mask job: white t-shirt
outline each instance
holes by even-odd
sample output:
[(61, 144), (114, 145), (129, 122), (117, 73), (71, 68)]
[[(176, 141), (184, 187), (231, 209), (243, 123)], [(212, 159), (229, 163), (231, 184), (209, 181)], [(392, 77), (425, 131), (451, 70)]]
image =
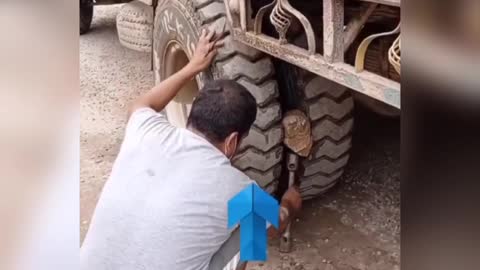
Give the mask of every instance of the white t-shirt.
[(105, 185), (98, 203), (88, 232), (82, 246), (80, 255), (81, 269), (90, 270), (126, 270), (147, 269), (164, 270), (207, 269), (212, 256), (228, 238), (231, 232), (227, 227), (227, 204), (230, 199), (253, 181), (240, 171), (233, 167), (224, 154), (203, 138), (186, 129), (176, 128), (169, 123), (163, 114), (157, 113), (149, 108), (142, 108), (133, 113), (127, 125), (125, 137), (109, 178)]

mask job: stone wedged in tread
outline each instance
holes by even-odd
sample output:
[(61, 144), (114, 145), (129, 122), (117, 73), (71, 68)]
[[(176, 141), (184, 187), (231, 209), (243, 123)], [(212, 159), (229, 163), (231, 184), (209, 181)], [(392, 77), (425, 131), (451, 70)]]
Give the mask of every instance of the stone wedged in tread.
[(118, 23), (116, 23), (119, 40), (122, 45), (133, 50), (144, 52), (150, 52), (152, 48), (153, 14), (152, 8), (139, 1), (133, 1), (123, 5), (116, 19)]

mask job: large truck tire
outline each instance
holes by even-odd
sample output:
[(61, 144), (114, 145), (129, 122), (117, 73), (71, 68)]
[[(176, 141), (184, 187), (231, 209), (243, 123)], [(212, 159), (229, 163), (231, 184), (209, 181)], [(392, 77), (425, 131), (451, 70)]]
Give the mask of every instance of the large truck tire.
[(120, 10), (116, 18), (116, 23), (119, 40), (122, 45), (130, 49), (142, 52), (151, 52), (152, 46), (153, 15), (153, 7), (139, 1), (132, 1), (132, 2), (124, 4)]
[(298, 86), (303, 96), (302, 100), (303, 108), (310, 120), (313, 140), (313, 144), (310, 156), (302, 160), (303, 171), (300, 180), (300, 189), (302, 196), (305, 200), (313, 198), (324, 193), (331, 188), (338, 182), (349, 159), (349, 153), (352, 143), (353, 115), (354, 102), (350, 90), (347, 88), (327, 79), (315, 75), (302, 70), (299, 72), (298, 81)]
[(94, 7), (93, 1), (87, 0), (80, 0), (80, 12), (79, 17), (80, 31), (80, 35), (82, 35), (89, 31), (93, 17)]
[[(226, 43), (219, 51), (210, 70), (201, 74), (180, 92), (176, 98), (167, 106), (166, 111), (169, 121), (178, 126), (185, 126), (188, 114), (195, 94), (204, 84), (206, 80), (222, 78), (235, 80), (246, 87), (256, 99), (258, 107), (257, 117), (248, 137), (244, 139), (238, 153), (233, 160), (233, 164), (253, 179), (268, 192), (272, 192), (276, 190), (281, 172), (281, 163), (283, 159), (283, 130), (281, 126), (282, 113), (278, 99), (278, 88), (274, 76), (274, 68), (269, 57), (256, 50), (235, 42), (229, 34), (225, 39)], [(162, 2), (157, 8), (155, 19), (154, 38), (154, 62), (156, 82), (163, 80), (186, 64), (192, 55), (201, 30), (206, 27), (211, 30), (221, 31), (226, 23), (225, 8), (223, 1), (207, 0), (171, 0)]]

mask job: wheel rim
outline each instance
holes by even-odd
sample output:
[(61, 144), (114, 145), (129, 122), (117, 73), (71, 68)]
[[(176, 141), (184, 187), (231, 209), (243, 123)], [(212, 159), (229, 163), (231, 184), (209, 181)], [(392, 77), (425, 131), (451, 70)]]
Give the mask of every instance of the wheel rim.
[[(167, 106), (166, 110), (169, 121), (174, 125), (180, 127), (185, 127), (187, 122), (188, 116), (191, 110), (192, 104), (194, 99), (197, 94), (199, 89), (197, 80), (191, 80), (182, 88), (171, 102)], [(166, 47), (163, 59), (165, 59), (161, 65), (161, 78), (164, 80), (180, 70), (189, 63), (189, 58), (182, 46), (176, 41), (171, 41)]]

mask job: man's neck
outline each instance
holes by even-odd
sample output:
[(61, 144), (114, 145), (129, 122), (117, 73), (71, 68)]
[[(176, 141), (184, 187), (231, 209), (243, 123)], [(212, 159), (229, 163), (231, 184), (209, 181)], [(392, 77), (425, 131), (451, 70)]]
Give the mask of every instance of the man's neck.
[(187, 129), (190, 131), (203, 138), (211, 144), (216, 148), (223, 153), (223, 145), (222, 143), (218, 144), (219, 143), (213, 143), (209, 140), (207, 136), (206, 136), (201, 132), (191, 126), (187, 126)]

